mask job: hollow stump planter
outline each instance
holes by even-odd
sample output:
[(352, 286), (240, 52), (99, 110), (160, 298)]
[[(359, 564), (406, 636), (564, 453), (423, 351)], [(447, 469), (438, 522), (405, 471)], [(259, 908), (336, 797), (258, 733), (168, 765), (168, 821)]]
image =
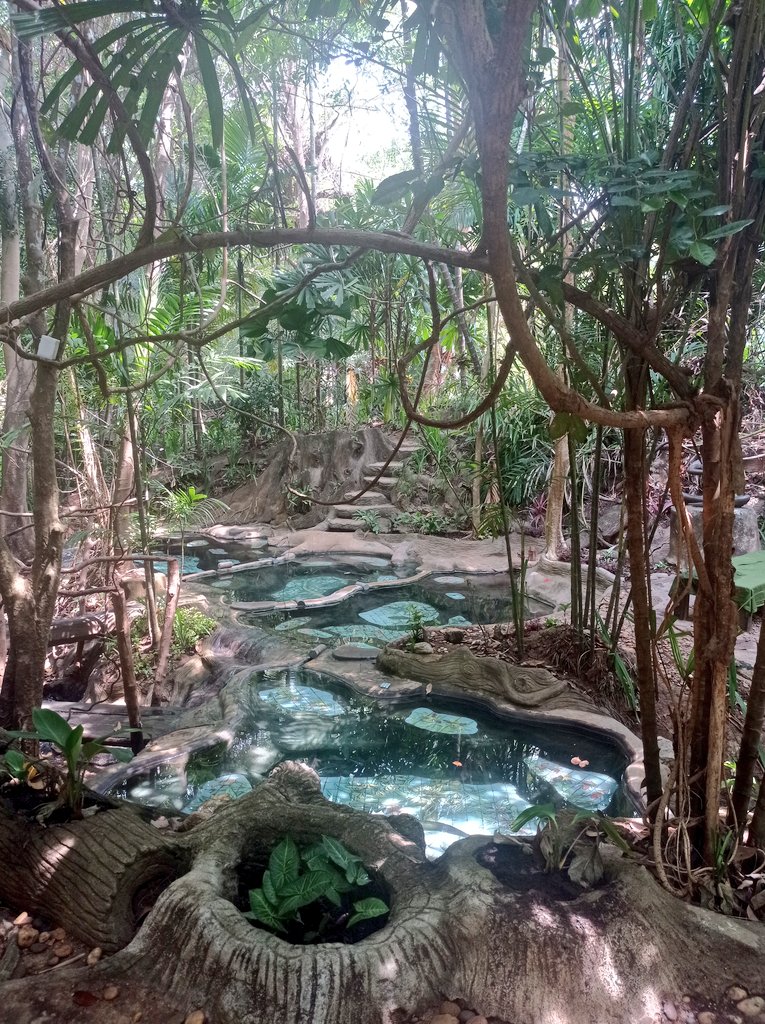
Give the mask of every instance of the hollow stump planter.
[[(561, 896), (542, 873), (521, 892), (476, 862), (486, 837), (462, 839), (434, 864), (424, 858), (419, 824), (403, 815), (391, 820), (329, 803), (321, 794), (317, 776), (303, 764), (280, 765), (263, 785), (187, 833), (163, 841), (189, 870), (165, 888), (130, 945), (94, 968), (54, 972), (33, 980), (37, 1002), (54, 986), (97, 988), (113, 982), (129, 993), (131, 983), (149, 987), (175, 1001), (181, 1015), (201, 1007), (213, 1024), (394, 1024), (397, 1008), (421, 1008), (441, 997), (462, 996), (486, 1013), (524, 1024), (579, 1024), (657, 1024), (668, 1019), (663, 1008), (688, 996), (695, 1010), (724, 1006), (729, 985), (740, 985), (752, 995), (765, 995), (765, 928), (692, 907), (664, 892), (643, 865), (606, 850), (606, 882), (596, 890)], [(391, 913), (383, 928), (355, 944), (293, 945), (249, 923), (234, 904), (250, 860), (265, 863), (271, 850), (288, 834), (300, 845), (330, 835), (360, 857), (386, 890)], [(0, 986), (5, 1015), (16, 1024), (33, 1024), (40, 1014), (30, 1006), (28, 979)], [(126, 811), (125, 828), (135, 827), (135, 816)], [(88, 887), (87, 864), (78, 893)]]
[[(373, 817), (326, 801), (321, 794), (317, 776), (303, 765), (281, 765), (261, 787), (222, 811), (192, 834), (198, 852), (190, 872), (164, 892), (135, 941), (120, 955), (125, 966), (142, 974), (151, 973), (163, 989), (186, 999), (192, 985), (195, 1005), (202, 1005), (214, 1022), (302, 1024), (376, 1024), (389, 1018), (394, 1008), (439, 995), (488, 907), (454, 885), (447, 874), (426, 860), (420, 845), (396, 831), (384, 817)], [(390, 913), (387, 924), (357, 944), (293, 945), (249, 922), (232, 902), (238, 887), (237, 873), (245, 859), (266, 859), (273, 848), (287, 834), (301, 845), (330, 835), (359, 856), (388, 892)]]

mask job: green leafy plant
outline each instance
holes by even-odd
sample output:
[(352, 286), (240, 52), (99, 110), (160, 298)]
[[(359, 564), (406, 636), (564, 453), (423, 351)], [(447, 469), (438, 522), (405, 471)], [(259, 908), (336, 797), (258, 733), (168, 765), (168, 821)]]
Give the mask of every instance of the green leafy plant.
[(363, 921), (389, 914), (389, 906), (379, 897), (364, 894), (372, 882), (361, 859), (333, 837), (322, 836), (320, 841), (301, 850), (290, 836), (285, 838), (272, 850), (260, 887), (249, 892), (249, 911), (245, 912), (246, 917), (294, 940), (308, 943), (325, 940), (330, 931), (346, 931)]
[(600, 814), (583, 811), (557, 810), (553, 804), (537, 804), (526, 808), (511, 823), (511, 832), (517, 832), (535, 819), (539, 824), (535, 842), (545, 864), (545, 870), (549, 872), (566, 870), (570, 879), (585, 889), (597, 885), (602, 878), (605, 870), (600, 848), (604, 842), (609, 842), (625, 852), (629, 852), (629, 845), (610, 820)]
[(381, 532), (381, 518), (378, 512), (371, 509), (362, 509), (357, 510), (354, 515), (354, 519), (359, 521), (364, 525), (367, 530), (376, 535)]
[(34, 728), (33, 732), (16, 732), (9, 734), (20, 740), (36, 740), (52, 744), (65, 762), (65, 771), (60, 771), (55, 765), (25, 756), (23, 752), (16, 750), (7, 750), (3, 756), (3, 767), (13, 778), (20, 779), (26, 776), (29, 766), (51, 770), (59, 776), (57, 801), (44, 810), (43, 817), (49, 817), (57, 808), (63, 808), (71, 818), (82, 818), (84, 790), (84, 775), (90, 763), (97, 754), (108, 752), (118, 760), (125, 762), (132, 758), (132, 752), (125, 748), (116, 746), (105, 747), (106, 736), (85, 742), (83, 725), (73, 727), (60, 715), (51, 709), (35, 708), (32, 713)]
[(198, 529), (213, 525), (222, 512), (228, 511), (228, 505), (197, 490), (193, 485), (186, 489), (166, 490), (159, 503), (164, 520), (179, 530), (181, 539), (181, 573), (183, 569), (185, 535), (191, 529)]
[(429, 535), (451, 533), (457, 531), (459, 527), (454, 518), (432, 510), (428, 511), (400, 512), (395, 519), (396, 528), (400, 531), (404, 530)]
[(415, 603), (408, 606), (407, 636), (404, 639), (404, 648), (408, 651), (413, 651), (416, 644), (426, 640), (425, 623), (421, 610)]
[(175, 654), (193, 652), (199, 640), (213, 632), (219, 626), (216, 621), (195, 608), (179, 607), (176, 611), (173, 627), (173, 640), (172, 649)]

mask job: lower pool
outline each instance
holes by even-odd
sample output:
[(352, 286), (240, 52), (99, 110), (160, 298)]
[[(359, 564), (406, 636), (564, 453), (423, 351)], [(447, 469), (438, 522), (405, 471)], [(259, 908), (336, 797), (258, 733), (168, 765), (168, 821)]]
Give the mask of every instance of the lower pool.
[(247, 793), (281, 760), (303, 760), (318, 772), (325, 797), (371, 813), (415, 815), (424, 827), (429, 856), (439, 856), (452, 842), (467, 835), (510, 831), (515, 816), (534, 803), (550, 803), (612, 814), (630, 813), (631, 805), (621, 782), (628, 758), (616, 744), (585, 730), (548, 724), (538, 727), (488, 713), (470, 704), (448, 702), (421, 696), (404, 700), (375, 700), (354, 694), (330, 676), (297, 668), (254, 673), (242, 697), (243, 721), (233, 744), (178, 758), (146, 774), (129, 777), (112, 794), (190, 814), (212, 797), (223, 795), (236, 798)]

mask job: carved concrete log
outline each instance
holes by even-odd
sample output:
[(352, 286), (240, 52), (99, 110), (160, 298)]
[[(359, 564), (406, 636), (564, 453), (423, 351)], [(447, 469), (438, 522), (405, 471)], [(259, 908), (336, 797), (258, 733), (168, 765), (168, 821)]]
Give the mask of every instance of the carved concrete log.
[(384, 648), (377, 660), (377, 668), (395, 675), (432, 684), (448, 685), (459, 677), (463, 689), (492, 693), (508, 700), (520, 708), (539, 708), (565, 693), (570, 688), (567, 682), (558, 679), (545, 669), (513, 665), (495, 658), (479, 657), (464, 649), (443, 655), (412, 654), (396, 648)]
[(47, 827), (4, 812), (0, 813), (0, 902), (11, 907), (40, 913), (80, 940), (110, 952), (124, 947), (133, 937), (140, 922), (160, 891), (184, 871), (186, 855), (183, 849), (167, 841), (158, 830), (142, 821), (135, 812), (126, 807), (102, 812), (66, 825)]
[[(35, 1006), (30, 1005), (28, 981), (8, 982), (0, 988), (4, 1011), (15, 1024), (33, 1024), (47, 986), (96, 988), (112, 981), (128, 989), (131, 982), (163, 992), (182, 1014), (200, 1006), (216, 1024), (394, 1024), (397, 1008), (419, 1008), (442, 996), (462, 996), (486, 1013), (522, 1024), (593, 1022), (600, 1024), (656, 1024), (667, 1019), (665, 1004), (690, 996), (694, 1010), (725, 1006), (725, 990), (734, 983), (753, 993), (765, 992), (765, 933), (762, 926), (725, 918), (690, 906), (665, 893), (645, 869), (615, 852), (606, 855), (606, 879), (601, 888), (572, 897), (557, 890), (541, 872), (521, 892), (507, 886), (474, 859), (485, 839), (477, 837), (458, 842), (437, 863), (426, 863), (418, 845), (396, 832), (389, 821), (326, 802), (320, 793), (317, 778), (303, 765), (281, 765), (267, 782), (173, 843), (189, 852), (192, 868), (164, 891), (130, 945), (97, 967), (35, 979)], [(264, 858), (285, 833), (305, 842), (323, 834), (335, 836), (362, 857), (388, 888), (391, 916), (383, 928), (357, 944), (293, 945), (248, 923), (233, 902), (242, 865)]]

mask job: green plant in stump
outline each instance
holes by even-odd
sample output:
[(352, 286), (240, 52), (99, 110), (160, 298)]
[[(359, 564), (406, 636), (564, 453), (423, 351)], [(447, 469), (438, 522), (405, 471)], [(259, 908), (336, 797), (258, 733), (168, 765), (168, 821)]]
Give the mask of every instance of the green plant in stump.
[(286, 837), (273, 849), (259, 889), (249, 891), (250, 909), (245, 916), (280, 934), (299, 934), (305, 943), (320, 941), (331, 927), (342, 925), (347, 930), (360, 922), (387, 914), (390, 907), (376, 896), (363, 896), (364, 889), (370, 885), (371, 880), (360, 858), (334, 838), (322, 836), (320, 841), (301, 850), (291, 837)]
[[(132, 752), (122, 747), (108, 747), (103, 743), (107, 736), (84, 742), (82, 725), (73, 727), (60, 715), (51, 709), (37, 708), (32, 711), (34, 731), (9, 733), (16, 739), (30, 739), (51, 743), (65, 761), (66, 770), (62, 772), (55, 769), (60, 777), (57, 801), (45, 808), (41, 816), (48, 817), (59, 807), (64, 808), (71, 818), (81, 818), (84, 793), (84, 774), (96, 754), (107, 752), (120, 761), (126, 762), (132, 758)], [(3, 768), (13, 777), (19, 779), (25, 776), (28, 766), (38, 767), (43, 763), (39, 760), (28, 758), (20, 751), (8, 749), (3, 756)], [(45, 763), (46, 768), (54, 767)]]
[(404, 640), (404, 646), (407, 651), (412, 652), (416, 644), (426, 640), (425, 623), (422, 612), (417, 605), (412, 604), (408, 606), (408, 619), (407, 628), (408, 632)]
[(517, 832), (534, 819), (539, 823), (536, 840), (539, 851), (545, 862), (545, 870), (549, 872), (566, 870), (570, 879), (585, 889), (598, 884), (603, 877), (605, 869), (600, 849), (603, 842), (610, 842), (624, 852), (629, 852), (630, 846), (609, 819), (599, 814), (586, 811), (557, 810), (553, 804), (537, 804), (526, 808), (511, 823), (511, 832)]

